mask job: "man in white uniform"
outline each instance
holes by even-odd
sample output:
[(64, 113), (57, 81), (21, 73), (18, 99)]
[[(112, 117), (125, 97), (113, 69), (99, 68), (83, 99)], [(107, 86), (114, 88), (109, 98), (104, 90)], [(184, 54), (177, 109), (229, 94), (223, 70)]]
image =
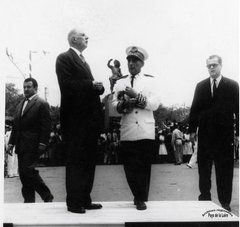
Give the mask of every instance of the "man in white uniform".
[(144, 210), (147, 208), (144, 202), (148, 200), (148, 196), (150, 180), (151, 166), (151, 160), (154, 149), (155, 131), (155, 122), (153, 114), (153, 111), (158, 109), (159, 103), (159, 99), (152, 91), (152, 86), (149, 85), (153, 83), (154, 77), (140, 72), (148, 55), (146, 51), (139, 47), (131, 46), (126, 49), (128, 65), (128, 68), (130, 73), (127, 77), (123, 78), (117, 82), (113, 100), (113, 107), (122, 115), (121, 122), (121, 153), (123, 160), (124, 168), (127, 180), (134, 197), (134, 203), (138, 210)]

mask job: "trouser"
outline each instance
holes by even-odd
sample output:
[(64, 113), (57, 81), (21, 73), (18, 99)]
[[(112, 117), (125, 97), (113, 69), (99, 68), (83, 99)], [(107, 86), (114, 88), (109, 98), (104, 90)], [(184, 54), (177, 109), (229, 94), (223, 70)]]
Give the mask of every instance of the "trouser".
[(38, 170), (35, 170), (34, 166), (36, 161), (36, 153), (35, 155), (33, 151), (29, 152), (22, 152), (18, 154), (19, 174), (22, 185), (22, 193), (24, 200), (25, 203), (34, 203), (35, 201), (35, 191), (39, 194), (42, 199), (44, 200), (48, 199), (51, 195), (51, 193), (49, 189), (42, 179), (40, 175)]
[(92, 190), (94, 178), (96, 162), (97, 154), (97, 133), (89, 131), (89, 134), (86, 136), (79, 137), (75, 137), (71, 139), (66, 143), (67, 149), (67, 153), (66, 176), (66, 189), (67, 195), (66, 202), (68, 207), (75, 208), (83, 207), (91, 203), (91, 199), (90, 194)]
[(131, 190), (135, 200), (144, 201), (148, 201), (149, 187), (150, 183), (151, 169), (151, 163), (153, 155), (154, 140), (147, 140), (131, 141), (125, 141), (121, 142), (121, 153), (123, 161), (124, 168), (128, 184)]
[(175, 158), (173, 146), (172, 146), (171, 142), (167, 143), (166, 141), (166, 147), (168, 155), (168, 157), (167, 158), (169, 163), (174, 163), (175, 162)]
[(183, 161), (183, 147), (182, 142), (181, 140), (177, 140), (180, 142), (175, 142), (175, 151), (174, 149), (175, 161), (177, 163), (182, 163)]
[(90, 194), (92, 190), (94, 178), (95, 168), (95, 164), (91, 164), (84, 163), (77, 165), (67, 165), (66, 168), (66, 180), (67, 202), (67, 206), (69, 207), (76, 208), (84, 206), (91, 204), (91, 199)]
[(189, 161), (188, 165), (193, 166), (197, 163), (197, 152), (198, 154), (197, 148), (195, 148), (192, 155), (190, 160)]
[(198, 160), (199, 182), (199, 187), (200, 191), (199, 200), (211, 200), (211, 195), (210, 191), (211, 187), (211, 173), (213, 162), (215, 166), (216, 180), (218, 197), (220, 204), (230, 204), (231, 201), (232, 191), (233, 172), (234, 166), (234, 160), (233, 149), (229, 148), (228, 152), (218, 152), (214, 151), (214, 152), (209, 151), (203, 154), (200, 149), (198, 152)]

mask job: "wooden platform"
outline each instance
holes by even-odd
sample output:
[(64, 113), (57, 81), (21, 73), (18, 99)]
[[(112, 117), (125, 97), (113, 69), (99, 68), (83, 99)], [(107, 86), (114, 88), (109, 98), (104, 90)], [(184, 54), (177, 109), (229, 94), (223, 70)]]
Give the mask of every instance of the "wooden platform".
[(140, 211), (136, 210), (132, 202), (124, 202), (101, 202), (103, 208), (99, 210), (89, 210), (84, 214), (76, 214), (67, 211), (65, 202), (43, 203), (28, 204), (20, 203), (12, 203), (4, 204), (4, 223), (11, 223), (15, 226), (53, 227), (54, 226), (89, 226), (93, 227), (100, 226), (106, 226), (108, 227), (113, 226), (117, 227), (124, 226), (126, 222), (148, 223), (161, 222), (231, 222), (233, 223), (239, 221), (238, 217), (224, 210), (219, 206), (209, 201), (153, 201), (147, 202), (148, 210)]

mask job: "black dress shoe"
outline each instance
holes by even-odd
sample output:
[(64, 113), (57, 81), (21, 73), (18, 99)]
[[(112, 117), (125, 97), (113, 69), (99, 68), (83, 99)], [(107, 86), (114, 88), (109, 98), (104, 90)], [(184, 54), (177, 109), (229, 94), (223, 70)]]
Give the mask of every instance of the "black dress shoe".
[(96, 209), (101, 209), (102, 207), (102, 205), (100, 204), (96, 204), (93, 203), (89, 204), (85, 206), (84, 207), (84, 208), (89, 210)]
[(137, 200), (134, 200), (134, 205), (136, 205), (136, 209), (139, 210), (146, 210), (147, 208), (146, 204), (145, 203), (145, 202)]
[(35, 203), (35, 200), (24, 200), (24, 203)]
[(229, 204), (222, 204), (222, 207), (226, 210), (230, 212), (231, 212), (231, 208)]
[(47, 196), (44, 200), (44, 202), (53, 202), (54, 196), (53, 198), (53, 194), (52, 196), (51, 194)]
[(44, 202), (52, 202), (54, 198), (52, 194), (48, 195), (44, 200)]
[(67, 210), (74, 213), (86, 213), (86, 211), (84, 207), (80, 207), (76, 208), (72, 207), (67, 207)]

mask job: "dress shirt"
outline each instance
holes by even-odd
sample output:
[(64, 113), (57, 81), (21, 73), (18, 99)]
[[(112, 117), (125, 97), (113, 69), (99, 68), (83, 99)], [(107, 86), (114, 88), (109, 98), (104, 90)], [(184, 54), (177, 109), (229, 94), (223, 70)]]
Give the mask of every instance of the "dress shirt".
[[(213, 88), (214, 80), (211, 76), (210, 78), (211, 88), (211, 93), (213, 97)], [(221, 75), (217, 77), (216, 80), (216, 86), (218, 89), (218, 86), (222, 78), (222, 75)]]
[[(155, 119), (154, 121), (153, 111), (157, 109), (160, 103), (160, 99), (153, 90), (152, 87), (151, 82), (153, 83), (154, 78), (149, 76), (145, 76), (144, 74), (139, 74), (135, 76), (133, 88), (136, 92), (141, 94), (146, 97), (147, 101), (146, 107), (143, 109), (138, 108), (134, 108), (130, 113), (122, 114), (121, 120), (120, 125), (121, 123), (121, 131), (120, 135), (121, 137), (121, 141), (133, 141), (145, 139), (155, 139)], [(118, 80), (115, 86), (115, 91), (112, 103), (115, 110), (116, 111), (119, 100), (118, 97), (119, 92), (124, 91), (126, 86), (131, 87), (131, 74), (128, 77)]]
[(74, 50), (74, 51), (78, 56), (80, 59), (88, 69), (91, 73), (91, 70), (84, 57), (80, 51), (73, 47), (69, 47), (73, 50)]
[[(82, 53), (80, 51), (73, 47), (69, 47), (74, 50), (78, 56), (82, 55)], [(80, 57), (79, 56), (79, 58), (80, 58)]]
[(37, 95), (38, 94), (34, 94), (34, 95), (28, 98), (26, 98), (22, 109), (22, 116), (23, 114), (23, 113), (27, 105), (31, 100), (31, 99)]
[(175, 144), (175, 142), (177, 139), (181, 139), (182, 141), (183, 137), (183, 133), (178, 129), (174, 129), (176, 130), (173, 130), (172, 135), (172, 143)]
[(80, 51), (73, 47), (69, 47), (74, 50), (81, 60), (81, 61), (85, 63), (86, 62), (84, 57)]

